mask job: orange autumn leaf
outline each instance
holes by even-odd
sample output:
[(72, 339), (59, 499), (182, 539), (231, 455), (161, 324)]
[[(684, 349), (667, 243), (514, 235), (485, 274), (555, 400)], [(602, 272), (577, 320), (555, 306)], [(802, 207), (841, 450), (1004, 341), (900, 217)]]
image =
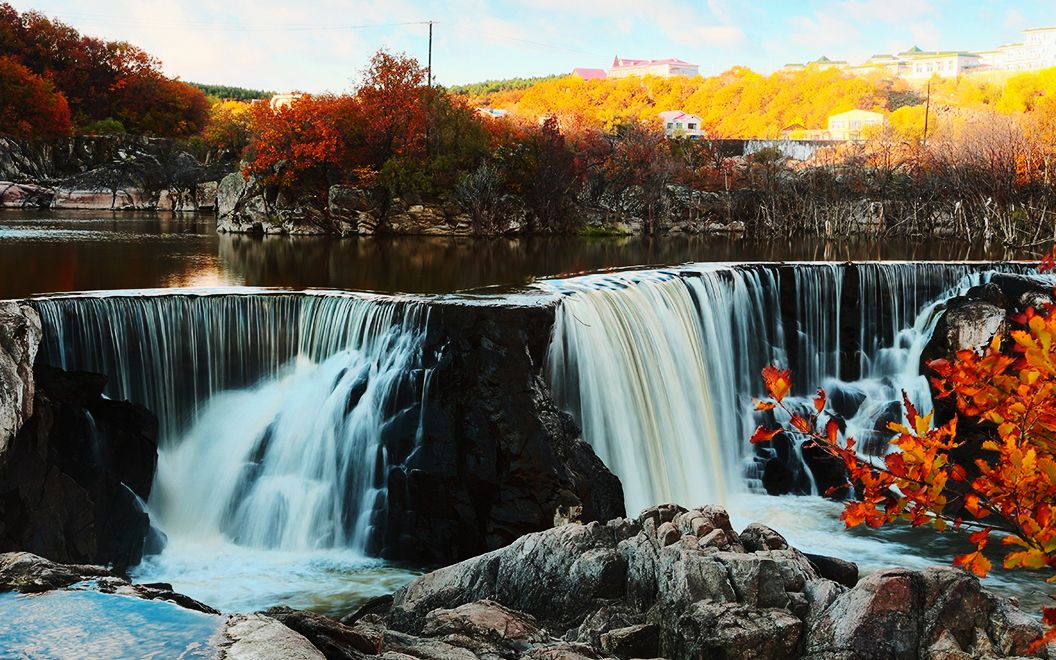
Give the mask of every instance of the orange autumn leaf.
[(767, 366), (762, 370), (762, 374), (766, 390), (771, 397), (779, 403), (787, 396), (791, 389), (791, 385), (790, 370), (782, 370), (772, 366)]
[(759, 426), (749, 440), (753, 444), (770, 441), (777, 435), (784, 431), (780, 427), (772, 429), (767, 429), (763, 426)]

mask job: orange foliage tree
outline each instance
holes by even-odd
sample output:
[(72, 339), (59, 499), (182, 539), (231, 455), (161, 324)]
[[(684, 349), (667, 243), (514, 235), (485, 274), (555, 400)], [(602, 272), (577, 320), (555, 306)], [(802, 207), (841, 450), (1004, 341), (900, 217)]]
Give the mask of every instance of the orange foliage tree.
[(70, 111), (65, 98), (60, 92), (56, 92), (49, 83), (9, 56), (0, 56), (0, 134), (18, 138), (51, 137), (69, 135), (72, 129)]
[[(790, 371), (768, 366), (762, 372), (768, 398), (756, 402), (757, 411), (781, 410), (789, 418), (785, 426), (758, 428), (750, 440), (754, 443), (768, 441), (786, 429), (807, 436), (808, 442), (843, 462), (860, 498), (846, 503), (841, 517), (848, 527), (863, 525), (877, 527), (899, 520), (944, 531), (949, 527), (967, 528), (975, 550), (955, 557), (952, 563), (982, 577), (993, 568), (983, 551), (995, 536), (1008, 548), (1003, 564), (1007, 568), (1056, 570), (1056, 308), (1046, 305), (1009, 318), (1015, 327), (1005, 339), (999, 334), (982, 353), (967, 349), (929, 364), (937, 375), (931, 380), (939, 398), (952, 400), (959, 415), (940, 425), (933, 425), (933, 412), (922, 416), (904, 395), (906, 423), (890, 423), (890, 429), (896, 434), (891, 443), (899, 450), (874, 461), (858, 455), (854, 438), (841, 439), (837, 422), (828, 415), (826, 393), (819, 389), (810, 414), (803, 415), (784, 403), (791, 389)], [(958, 463), (953, 456), (970, 441), (958, 436), (958, 420), (975, 425), (984, 438), (975, 460), (969, 464)], [(1056, 639), (1056, 608), (1045, 608), (1043, 614), (1050, 630), (1036, 645)], [(1056, 573), (1047, 580), (1056, 583)]]
[(312, 188), (321, 190), (337, 179), (346, 168), (360, 132), (357, 127), (358, 113), (354, 99), (346, 96), (319, 95), (301, 97), (289, 105), (273, 110), (268, 103), (257, 103), (252, 106), (251, 116), (253, 135), (247, 150), (247, 164), (243, 173), (260, 177), (266, 184), (289, 188)]
[(20, 13), (7, 3), (0, 3), (0, 53), (10, 56), (34, 73), (52, 84), (66, 98), (76, 127), (83, 128), (101, 120), (120, 119), (129, 132), (167, 137), (183, 137), (195, 134), (204, 127), (207, 110), (205, 94), (191, 85), (163, 76), (158, 60), (127, 42), (105, 41), (80, 34), (71, 27), (33, 11)]

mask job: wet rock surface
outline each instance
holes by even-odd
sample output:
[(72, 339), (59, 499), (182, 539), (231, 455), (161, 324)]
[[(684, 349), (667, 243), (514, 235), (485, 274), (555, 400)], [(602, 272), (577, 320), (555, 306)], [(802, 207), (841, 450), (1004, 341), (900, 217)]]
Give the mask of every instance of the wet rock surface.
[[(981, 588), (977, 578), (953, 568), (891, 569), (867, 575), (850, 588), (820, 575), (817, 561), (790, 547), (778, 532), (757, 524), (737, 534), (721, 507), (684, 508), (668, 505), (649, 509), (636, 518), (586, 524), (571, 523), (526, 536), (507, 547), (422, 576), (396, 592), (388, 610), (382, 600), (343, 621), (280, 606), (261, 613), (229, 616), (215, 642), (221, 658), (326, 658), (330, 660), (373, 658), (481, 659), (552, 658), (610, 658), (835, 659), (1056, 657), (1050, 647), (1031, 656), (1030, 644), (1043, 631), (1039, 621)], [(168, 585), (135, 585), (101, 567), (56, 564), (27, 553), (0, 554), (0, 591), (43, 592), (91, 581), (99, 590), (141, 598), (167, 600), (196, 611), (214, 613), (209, 607), (173, 592)]]
[(606, 520), (624, 514), (622, 486), (584, 440), (570, 417), (558, 410), (541, 375), (553, 314), (552, 307), (500, 307), (453, 303), (433, 306), (423, 347), (424, 366), (431, 371), (423, 399), (393, 402), (406, 407), (381, 434), (391, 467), (385, 477), (388, 498), (375, 509), (372, 525), (379, 531), (368, 550), (383, 557), (429, 566), (445, 565), (507, 545), (526, 533), (546, 529), (563, 520)]
[(33, 412), (34, 389), (33, 364), (42, 334), (41, 320), (38, 313), (30, 307), (13, 301), (2, 301), (0, 305), (0, 467), (3, 463), (10, 441)]
[(149, 495), (157, 460), (156, 418), (141, 406), (107, 399), (101, 394), (106, 381), (102, 376), (38, 366), (34, 370), (33, 414), (11, 440), (0, 460), (0, 551), (25, 550), (62, 562), (111, 564), (121, 569), (139, 562), (150, 527), (148, 517), (141, 504)]

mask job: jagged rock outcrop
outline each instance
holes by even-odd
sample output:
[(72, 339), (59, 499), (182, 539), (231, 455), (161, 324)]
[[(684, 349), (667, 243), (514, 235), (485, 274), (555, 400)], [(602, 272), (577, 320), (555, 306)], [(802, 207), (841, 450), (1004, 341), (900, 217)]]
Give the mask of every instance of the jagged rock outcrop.
[(40, 365), (34, 369), (33, 414), (12, 439), (0, 459), (0, 551), (29, 551), (60, 562), (111, 564), (121, 569), (139, 562), (150, 529), (148, 517), (141, 504), (149, 496), (157, 460), (156, 419), (146, 409), (130, 403), (110, 400), (101, 395), (106, 379), (96, 374), (72, 373)]
[(256, 177), (246, 177), (237, 172), (228, 175), (221, 179), (216, 194), (217, 230), (222, 232), (305, 235), (342, 233), (334, 229), (321, 203), (310, 197), (291, 198), (264, 184)]
[[(399, 591), (383, 620), (374, 614), (352, 624), (354, 629), (382, 625), (406, 635), (432, 639), (473, 651), (485, 633), (473, 633), (462, 612), (493, 611), (482, 620), (515, 621), (523, 645), (499, 657), (527, 657), (534, 649), (563, 641), (581, 646), (582, 657), (763, 658), (843, 658), (1000, 657), (1029, 655), (1028, 643), (1042, 633), (1040, 623), (1022, 614), (1008, 602), (981, 589), (977, 579), (959, 570), (940, 568), (915, 571), (896, 569), (868, 575), (850, 588), (824, 577), (817, 563), (793, 548), (775, 531), (755, 524), (737, 535), (723, 510), (712, 506), (689, 510), (669, 505), (649, 509), (636, 519), (563, 526), (521, 538), (510, 546), (420, 577)], [(839, 573), (846, 578), (848, 567), (841, 562)]]
[[(687, 510), (671, 504), (648, 509), (635, 519), (615, 519), (607, 523), (569, 524), (523, 537), (509, 546), (417, 578), (394, 594), (341, 621), (280, 606), (259, 614), (229, 616), (214, 643), (222, 658), (326, 658), (330, 660), (385, 658), (489, 659), (678, 658), (853, 660), (1056, 657), (1052, 644), (1031, 655), (1030, 646), (1043, 630), (1040, 622), (1017, 609), (1013, 603), (983, 590), (975, 576), (950, 568), (884, 570), (868, 575), (847, 587), (824, 577), (816, 561), (794, 549), (778, 532), (756, 523), (737, 534), (723, 509), (708, 506)], [(67, 588), (89, 578), (100, 591), (150, 599), (163, 599), (200, 612), (216, 611), (163, 585), (135, 585), (100, 567), (58, 565), (25, 552), (0, 555), (0, 590), (38, 593)]]
[(491, 306), (455, 301), (431, 307), (427, 334), (423, 345), (424, 367), (431, 371), (423, 400), (412, 396), (392, 404), (401, 410), (381, 433), (391, 467), (385, 478), (388, 498), (375, 510), (372, 525), (381, 532), (370, 549), (384, 557), (412, 561), (421, 565), (443, 565), (506, 545), (526, 533), (549, 528), (558, 520), (606, 520), (624, 514), (622, 486), (583, 439), (571, 418), (557, 409), (541, 374), (554, 313), (552, 306)]
[(33, 412), (34, 388), (33, 365), (42, 335), (41, 321), (37, 312), (29, 306), (13, 301), (0, 301), (0, 468), (4, 463), (10, 442)]
[(230, 162), (202, 163), (172, 140), (129, 136), (78, 136), (43, 142), (26, 142), (0, 138), (0, 207), (108, 210), (144, 210), (193, 211), (211, 208), (215, 205), (215, 182), (234, 167)]

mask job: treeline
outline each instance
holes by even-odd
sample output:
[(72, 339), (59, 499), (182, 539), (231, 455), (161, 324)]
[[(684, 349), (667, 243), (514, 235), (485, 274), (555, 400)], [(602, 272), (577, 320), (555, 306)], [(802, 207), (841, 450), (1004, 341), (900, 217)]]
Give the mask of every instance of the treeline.
[(250, 101), (264, 99), (268, 99), (274, 95), (274, 92), (261, 90), (250, 89), (234, 86), (204, 84), (202, 83), (189, 83), (199, 89), (209, 97), (221, 101), (227, 100)]
[[(551, 115), (573, 117), (609, 131), (623, 122), (656, 122), (658, 112), (676, 109), (702, 116), (702, 128), (714, 138), (777, 138), (788, 128), (825, 129), (828, 116), (854, 108), (889, 113), (896, 128), (915, 128), (915, 120), (922, 118), (926, 101), (924, 90), (905, 81), (877, 75), (864, 77), (851, 75), (834, 68), (824, 69), (813, 66), (804, 70), (764, 75), (739, 67), (713, 77), (627, 78), (586, 81), (573, 76), (544, 81), (524, 89), (488, 94), (476, 101), (493, 107), (508, 109), (522, 116), (535, 119)], [(968, 76), (952, 79), (936, 79), (932, 86), (931, 107), (965, 110), (992, 110), (1006, 114), (1031, 112), (1038, 98), (1056, 93), (1056, 69), (1023, 73), (1002, 79)]]
[(564, 74), (552, 74), (547, 76), (511, 78), (505, 79), (489, 80), (475, 83), (451, 86), (447, 88), (450, 93), (474, 99), (479, 99), (488, 95), (504, 92), (527, 89), (539, 83), (558, 79), (564, 77)]
[(277, 110), (264, 103), (229, 102), (216, 105), (205, 136), (215, 145), (245, 158), (244, 174), (258, 178), (285, 199), (311, 200), (324, 208), (329, 187), (337, 183), (384, 191), (388, 199), (413, 197), (463, 209), (479, 233), (500, 233), (516, 226), (539, 232), (603, 231), (616, 224), (630, 224), (647, 233), (678, 226), (739, 228), (755, 234), (941, 233), (1021, 245), (1052, 238), (1056, 225), (1053, 168), (1056, 163), (1056, 95), (1042, 94), (1033, 100), (1030, 112), (1006, 114), (991, 108), (932, 111), (927, 142), (922, 141), (924, 117), (910, 105), (901, 106), (905, 127), (890, 125), (861, 142), (823, 149), (807, 162), (793, 161), (772, 147), (746, 157), (725, 155), (721, 141), (665, 138), (656, 121), (621, 120), (605, 128), (574, 113), (549, 115), (542, 121), (518, 115), (497, 119), (479, 115), (464, 98), (425, 85), (425, 73), (413, 58), (381, 52), (374, 57), (352, 95), (307, 96)]
[(48, 138), (80, 133), (128, 133), (167, 137), (187, 137), (199, 135), (207, 121), (209, 108), (205, 94), (199, 88), (162, 75), (159, 61), (140, 49), (125, 42), (105, 41), (80, 34), (71, 27), (33, 11), (20, 13), (9, 4), (3, 2), (0, 6), (0, 135), (24, 138)]

